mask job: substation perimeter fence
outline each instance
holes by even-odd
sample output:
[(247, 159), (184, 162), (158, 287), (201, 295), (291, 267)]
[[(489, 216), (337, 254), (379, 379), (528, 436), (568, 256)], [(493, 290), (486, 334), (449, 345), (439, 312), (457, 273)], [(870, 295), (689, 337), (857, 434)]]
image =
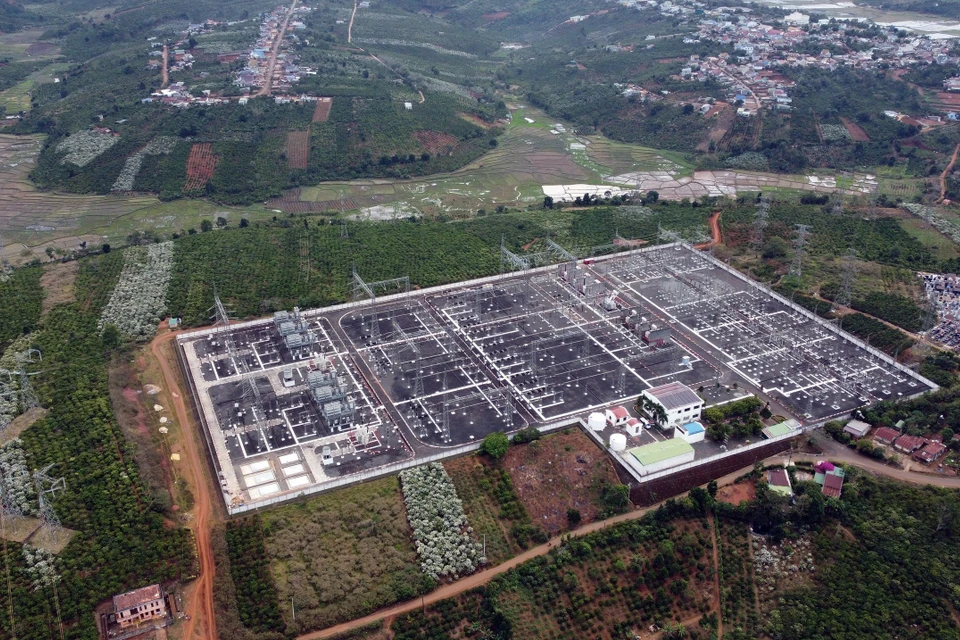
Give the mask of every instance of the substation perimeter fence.
[[(235, 516), (255, 512), (263, 509), (298, 500), (310, 496), (395, 474), (403, 470), (471, 453), (480, 449), (482, 442), (473, 442), (423, 457), (419, 457), (401, 462), (388, 464), (368, 471), (353, 474), (317, 484), (293, 494), (280, 495), (270, 498), (259, 500), (254, 503), (233, 506), (227, 505), (228, 515)], [(543, 434), (569, 427), (583, 425), (582, 421), (570, 418), (535, 428)], [(301, 446), (309, 446), (308, 442)]]
[[(548, 272), (557, 268), (557, 263), (523, 270), (507, 272), (471, 280), (454, 282), (446, 284), (376, 297), (376, 304), (387, 304), (411, 298), (432, 296), (448, 291), (471, 288), (517, 278)], [(361, 308), (375, 305), (369, 298), (306, 310), (301, 313), (306, 318), (313, 319), (335, 312)], [(683, 243), (654, 245), (586, 259), (598, 263), (656, 251), (679, 245), (684, 246), (701, 255), (706, 255)], [(194, 339), (217, 333), (225, 328), (210, 327), (186, 332), (178, 336), (178, 340)], [(273, 323), (273, 317), (267, 317), (230, 324), (229, 330), (235, 330)]]
[[(929, 390), (924, 390), (907, 397), (907, 399), (921, 395), (929, 391), (935, 391), (941, 388), (937, 384), (898, 362), (886, 354), (871, 346), (833, 324), (818, 316), (809, 310), (795, 303), (774, 291), (748, 278), (736, 270), (711, 255), (701, 252), (701, 256), (712, 262), (716, 266), (739, 279), (763, 294), (768, 295), (842, 338), (849, 341), (910, 377), (930, 386)], [(693, 250), (691, 246), (686, 243), (676, 243)]]

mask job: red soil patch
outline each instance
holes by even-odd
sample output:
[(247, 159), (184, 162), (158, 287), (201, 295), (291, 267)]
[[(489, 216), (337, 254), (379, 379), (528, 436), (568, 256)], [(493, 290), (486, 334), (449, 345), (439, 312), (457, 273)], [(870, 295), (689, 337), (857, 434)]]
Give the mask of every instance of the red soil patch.
[(482, 128), (488, 129), (495, 125), (490, 124), (492, 123), (487, 122), (475, 115), (472, 114), (462, 113), (457, 114), (462, 118)]
[(860, 126), (846, 118), (841, 117), (840, 119), (848, 131), (851, 137), (855, 141), (865, 142), (870, 141), (870, 137)]
[(314, 113), (312, 119), (314, 123), (327, 121), (332, 105), (332, 98), (318, 98)]
[(583, 523), (595, 521), (601, 513), (597, 503), (605, 484), (619, 482), (610, 460), (581, 430), (573, 428), (566, 432), (549, 436), (527, 445), (511, 447), (503, 461), (510, 475), (517, 493), (534, 525), (541, 525), (550, 535), (568, 529), (567, 510), (572, 508), (580, 511)]
[(936, 95), (937, 101), (946, 106), (960, 108), (960, 94), (944, 92), (937, 92)]
[(483, 14), (482, 17), (485, 21), (491, 22), (501, 20), (509, 16), (511, 12), (503, 11), (499, 11), (499, 12), (487, 14)]
[(716, 497), (718, 501), (734, 505), (738, 505), (743, 501), (748, 501), (753, 500), (756, 496), (756, 487), (754, 482), (750, 481), (746, 481), (735, 484), (726, 486), (719, 488)]
[(448, 134), (432, 131), (424, 130), (414, 131), (414, 136), (423, 147), (431, 154), (436, 155), (443, 153), (451, 153), (458, 143), (457, 138)]
[(310, 131), (292, 131), (288, 133), (286, 141), (285, 151), (287, 158), (289, 169), (306, 169), (308, 165)]
[(212, 143), (199, 143), (192, 146), (187, 162), (187, 177), (183, 188), (185, 192), (203, 189), (207, 183), (213, 176), (219, 157), (212, 153)]

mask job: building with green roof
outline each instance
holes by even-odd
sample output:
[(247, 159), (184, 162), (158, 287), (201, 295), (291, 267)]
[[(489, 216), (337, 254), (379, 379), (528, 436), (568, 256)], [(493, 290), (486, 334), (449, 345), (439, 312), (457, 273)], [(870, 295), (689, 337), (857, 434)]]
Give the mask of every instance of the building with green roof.
[(694, 449), (690, 444), (679, 438), (674, 438), (634, 448), (627, 451), (628, 456), (623, 457), (642, 475), (646, 475), (682, 464), (693, 461), (695, 457)]

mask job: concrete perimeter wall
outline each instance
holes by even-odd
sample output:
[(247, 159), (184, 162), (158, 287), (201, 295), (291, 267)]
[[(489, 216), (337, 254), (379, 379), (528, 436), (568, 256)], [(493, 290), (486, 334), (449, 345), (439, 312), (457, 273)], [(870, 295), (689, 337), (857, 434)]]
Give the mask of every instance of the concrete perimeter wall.
[(678, 495), (730, 473), (751, 465), (756, 462), (789, 449), (792, 438), (785, 438), (780, 440), (767, 442), (745, 451), (737, 451), (670, 473), (642, 483), (630, 482), (630, 501), (637, 506), (647, 506)]

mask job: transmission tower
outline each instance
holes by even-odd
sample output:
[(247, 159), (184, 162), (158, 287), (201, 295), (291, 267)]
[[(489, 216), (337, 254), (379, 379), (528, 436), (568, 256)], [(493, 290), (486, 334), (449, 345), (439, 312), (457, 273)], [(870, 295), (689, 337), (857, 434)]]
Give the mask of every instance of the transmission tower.
[(424, 396), (423, 369), (419, 360), (416, 362), (416, 368), (414, 384), (413, 395), (414, 398), (419, 398)]
[(682, 242), (683, 238), (677, 233), (671, 230), (665, 229), (658, 223), (658, 239), (667, 243)]
[[(0, 374), (6, 374), (10, 380), (15, 378), (19, 380), (19, 399), (24, 411), (39, 406), (39, 399), (28, 378), (39, 374), (41, 372), (27, 372), (28, 365), (42, 360), (41, 351), (31, 348), (14, 355), (15, 366), (14, 370), (0, 369)], [(16, 391), (11, 384), (4, 385), (0, 384), (0, 397), (11, 397)], [(1, 429), (7, 425), (0, 425)]]
[(762, 249), (765, 238), (765, 232), (768, 222), (770, 204), (766, 194), (761, 193), (760, 198), (757, 203), (751, 241), (758, 251)]
[(227, 360), (233, 364), (235, 371), (239, 378), (237, 383), (241, 391), (241, 398), (245, 406), (249, 407), (254, 420), (254, 425), (244, 425), (236, 429), (229, 430), (227, 434), (245, 433), (251, 430), (260, 430), (263, 425), (261, 416), (262, 408), (262, 398), (258, 387), (246, 360), (239, 352), (230, 329), (230, 321), (228, 309), (222, 302), (214, 286), (214, 298), (213, 317), (218, 337), (226, 349), (228, 356)]
[(843, 211), (843, 198), (842, 191), (838, 190), (833, 193), (833, 203), (831, 207), (831, 213), (836, 216), (842, 215)]
[(442, 428), (441, 439), (445, 442), (450, 442), (451, 438), (450, 433), (450, 401), (443, 401)]
[(850, 248), (845, 256), (843, 260), (841, 275), (840, 289), (835, 301), (839, 306), (849, 306), (852, 299), (852, 289), (858, 265), (857, 260), (857, 252), (854, 248)]
[(810, 235), (809, 225), (795, 224), (794, 253), (794, 259), (790, 271), (791, 275), (794, 275), (799, 278), (802, 274), (802, 263), (805, 251), (805, 246)]
[[(46, 531), (46, 537), (48, 541), (56, 541), (61, 539), (63, 532), (61, 523), (52, 506), (52, 499), (58, 491), (65, 491), (65, 481), (63, 477), (57, 478), (51, 477), (48, 473), (54, 465), (50, 464), (44, 468), (33, 472), (33, 479), (39, 505), (39, 519), (43, 522), (42, 526)], [(43, 546), (44, 542), (40, 541), (38, 548), (51, 551)]]
[(342, 220), (340, 224), (340, 239), (348, 239), (349, 237), (346, 220)]

